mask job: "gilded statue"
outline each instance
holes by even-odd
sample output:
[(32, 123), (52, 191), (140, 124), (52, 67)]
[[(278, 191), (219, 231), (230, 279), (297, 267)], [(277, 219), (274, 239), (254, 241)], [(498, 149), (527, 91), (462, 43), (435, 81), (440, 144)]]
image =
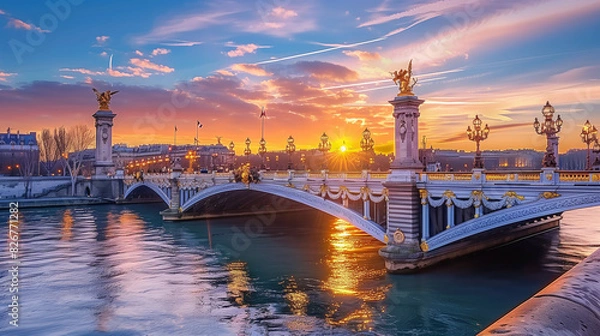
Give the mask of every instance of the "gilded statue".
[(97, 100), (99, 104), (99, 110), (110, 110), (109, 105), (112, 95), (113, 95), (119, 92), (120, 91), (112, 91), (108, 90), (104, 92), (99, 92), (97, 89), (93, 88), (94, 93), (96, 94)]
[[(396, 96), (413, 96), (414, 94), (412, 90), (414, 86), (418, 80), (412, 77), (412, 60), (410, 60), (408, 66), (407, 70), (403, 69), (389, 73), (393, 76), (392, 78), (395, 84), (399, 86), (399, 92)], [(412, 84), (410, 83), (412, 79)]]

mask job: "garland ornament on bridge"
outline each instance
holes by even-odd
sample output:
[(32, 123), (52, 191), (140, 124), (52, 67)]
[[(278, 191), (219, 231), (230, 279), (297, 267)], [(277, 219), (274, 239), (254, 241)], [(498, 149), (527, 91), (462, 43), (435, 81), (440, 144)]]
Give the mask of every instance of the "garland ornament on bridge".
[(250, 168), (250, 163), (244, 164), (234, 171), (234, 182), (241, 182), (245, 184), (248, 189), (250, 183), (258, 183), (260, 180), (260, 176), (259, 172), (254, 169)]

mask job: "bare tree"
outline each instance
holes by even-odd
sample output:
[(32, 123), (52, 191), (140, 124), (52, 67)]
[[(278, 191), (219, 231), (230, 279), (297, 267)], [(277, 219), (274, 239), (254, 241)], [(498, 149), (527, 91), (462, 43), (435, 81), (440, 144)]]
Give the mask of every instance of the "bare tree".
[(29, 150), (25, 151), (24, 149), (18, 156), (18, 163), (15, 168), (18, 168), (20, 174), (24, 177), (25, 189), (25, 198), (29, 198), (30, 196), (31, 177), (34, 173), (39, 154), (37, 150), (33, 150), (33, 146), (29, 144)]
[[(37, 140), (39, 149), (40, 157), (40, 161), (42, 162), (48, 176), (49, 176), (54, 169), (56, 165), (60, 159), (61, 153), (58, 149), (57, 143), (49, 129), (43, 129), (41, 134), (38, 134)], [(56, 128), (55, 133), (56, 135)]]
[(54, 140), (58, 156), (62, 165), (62, 175), (66, 175), (67, 170), (66, 165), (67, 167), (67, 159), (68, 151), (70, 148), (70, 143), (71, 139), (67, 135), (67, 130), (62, 126), (57, 129), (54, 129)]
[(93, 131), (86, 125), (77, 125), (70, 128), (65, 134), (64, 138), (59, 135), (59, 139), (62, 141), (61, 145), (67, 144), (65, 154), (67, 151), (71, 153), (69, 156), (63, 155), (62, 158), (64, 160), (66, 169), (68, 170), (71, 177), (71, 187), (72, 195), (75, 196), (75, 189), (76, 181), (83, 163), (84, 150), (88, 149), (91, 146), (95, 139)]

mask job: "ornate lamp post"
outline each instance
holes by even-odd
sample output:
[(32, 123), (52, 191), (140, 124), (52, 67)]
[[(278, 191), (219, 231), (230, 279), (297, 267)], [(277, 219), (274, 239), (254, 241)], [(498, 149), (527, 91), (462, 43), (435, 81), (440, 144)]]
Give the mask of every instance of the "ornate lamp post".
[(582, 140), (587, 146), (586, 171), (590, 169), (590, 144), (594, 142), (598, 143), (597, 142), (597, 130), (594, 125), (593, 125), (587, 120), (583, 127), (580, 135)]
[(302, 165), (302, 169), (306, 170), (306, 155), (303, 153), (302, 152), (300, 160)]
[(293, 169), (292, 156), (296, 149), (296, 147), (294, 143), (294, 138), (290, 135), (287, 140), (286, 151), (288, 155), (289, 162), (288, 163), (288, 168), (289, 170)]
[(547, 102), (543, 108), (541, 113), (544, 115), (545, 120), (541, 124), (536, 117), (533, 125), (536, 133), (541, 135), (545, 134), (547, 138), (547, 143), (546, 152), (543, 161), (543, 167), (557, 167), (558, 143), (558, 137), (555, 135), (560, 132), (563, 122), (558, 114), (556, 121), (552, 120), (555, 109)]
[(374, 141), (371, 137), (371, 132), (367, 129), (369, 128), (365, 128), (365, 129), (362, 133), (363, 138), (361, 139), (360, 144), (361, 148), (365, 154), (365, 165), (364, 169), (368, 168), (369, 161), (367, 159), (368, 153), (372, 150), (374, 145)]
[(217, 169), (216, 162), (219, 155), (220, 154), (216, 153), (217, 152), (211, 154), (212, 168), (214, 173)]
[(473, 122), (473, 129), (468, 125), (467, 131), (467, 135), (470, 140), (476, 142), (476, 152), (474, 162), (474, 168), (479, 169), (483, 169), (484, 165), (481, 156), (480, 146), (480, 142), (487, 139), (490, 130), (487, 124), (486, 124), (485, 128), (481, 128), (482, 123), (481, 118), (480, 120), (477, 114)]
[(325, 156), (327, 152), (331, 149), (331, 143), (329, 142), (329, 138), (325, 132), (321, 135), (320, 140), (321, 141), (318, 146), (318, 150), (322, 152), (323, 158), (323, 168), (321, 169), (326, 169), (326, 160)]
[(247, 158), (248, 163), (249, 161), (249, 155), (251, 155), (251, 151), (250, 147), (251, 141), (248, 136), (246, 140), (245, 139), (246, 148), (244, 150), (244, 154)]
[(265, 142), (264, 138), (261, 138), (260, 142), (259, 140), (259, 146), (258, 153), (261, 157), (262, 162), (261, 167), (261, 169), (265, 169), (265, 165), (264, 158), (265, 160), (265, 155), (267, 151), (266, 144), (266, 140)]
[(593, 164), (592, 165), (592, 169), (597, 170), (600, 165), (600, 160), (598, 156), (598, 155), (600, 152), (600, 144), (597, 138), (596, 140), (593, 147), (593, 151), (596, 155), (596, 157)]

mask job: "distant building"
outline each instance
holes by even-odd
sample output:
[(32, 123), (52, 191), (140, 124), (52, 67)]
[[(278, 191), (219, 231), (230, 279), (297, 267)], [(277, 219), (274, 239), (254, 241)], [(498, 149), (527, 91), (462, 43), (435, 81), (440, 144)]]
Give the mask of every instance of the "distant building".
[(21, 134), (19, 131), (12, 133), (9, 127), (6, 133), (0, 133), (0, 174), (17, 176), (26, 175), (33, 175), (38, 173), (39, 165), (39, 150), (35, 132), (31, 132), (27, 134)]

